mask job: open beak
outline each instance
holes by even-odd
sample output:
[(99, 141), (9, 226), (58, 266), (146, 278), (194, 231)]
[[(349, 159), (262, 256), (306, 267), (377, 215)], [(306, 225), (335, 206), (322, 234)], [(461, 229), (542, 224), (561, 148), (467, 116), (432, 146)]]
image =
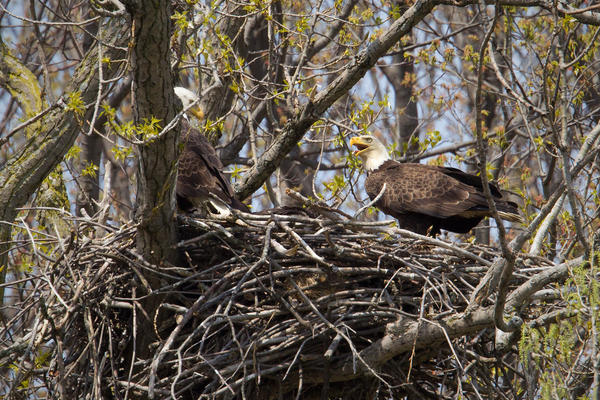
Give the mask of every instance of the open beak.
[(362, 142), (360, 137), (352, 137), (350, 140), (350, 145), (353, 146), (357, 147), (357, 150), (356, 150), (352, 153), (356, 156), (360, 155), (361, 152), (365, 150), (369, 147), (368, 145)]

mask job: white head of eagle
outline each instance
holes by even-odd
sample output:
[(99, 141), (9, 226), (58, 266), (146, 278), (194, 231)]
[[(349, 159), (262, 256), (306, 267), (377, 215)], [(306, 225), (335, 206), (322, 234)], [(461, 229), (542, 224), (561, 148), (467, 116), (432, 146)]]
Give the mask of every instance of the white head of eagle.
[(350, 146), (356, 146), (358, 150), (354, 151), (353, 155), (360, 157), (367, 172), (371, 172), (379, 168), (385, 161), (390, 160), (390, 157), (383, 143), (374, 137), (367, 135), (361, 135), (363, 136), (352, 137), (350, 141)]
[(204, 113), (200, 106), (198, 101), (199, 99), (197, 95), (189, 89), (183, 87), (174, 87), (174, 91), (177, 96), (181, 101), (184, 109), (188, 108), (194, 104), (194, 106), (189, 109), (188, 112), (195, 116), (199, 121), (202, 121), (204, 117)]

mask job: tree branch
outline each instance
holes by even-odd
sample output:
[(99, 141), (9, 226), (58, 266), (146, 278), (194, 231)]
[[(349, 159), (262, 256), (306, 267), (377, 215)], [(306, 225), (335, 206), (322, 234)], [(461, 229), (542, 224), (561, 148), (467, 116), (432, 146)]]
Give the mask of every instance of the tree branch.
[(294, 146), (298, 143), (309, 129), (332, 104), (354, 86), (380, 58), (430, 12), (438, 2), (431, 0), (417, 0), (399, 19), (395, 21), (387, 31), (364, 50), (356, 56), (355, 61), (324, 90), (319, 93), (295, 114), (285, 126), (282, 132), (259, 158), (257, 163), (246, 173), (240, 183), (235, 186), (235, 192), (237, 197), (242, 199), (247, 197), (258, 189), (277, 167)]
[[(0, 172), (0, 221), (13, 221), (16, 214), (16, 208), (23, 206), (48, 175), (62, 160), (66, 152), (70, 149), (79, 133), (84, 118), (73, 108), (66, 106), (63, 99), (58, 101), (61, 107), (54, 107), (37, 123), (30, 128), (36, 130), (21, 150), (16, 152), (4, 165)], [(35, 115), (35, 110), (41, 110), (43, 104), (39, 89), (32, 82), (37, 82), (36, 78), (21, 64), (14, 57), (10, 56), (7, 48), (2, 44), (1, 70), (0, 75), (10, 73), (10, 85), (14, 85), (10, 90), (19, 100), (27, 116)], [(97, 53), (94, 46), (78, 66), (64, 94), (78, 93), (84, 104), (91, 104), (96, 98), (99, 77)], [(127, 42), (127, 29), (122, 20), (113, 19), (105, 30), (106, 35), (104, 40), (109, 44), (104, 55), (112, 60), (123, 60), (124, 52), (120, 46)], [(11, 231), (9, 224), (3, 224), (0, 233), (0, 265), (5, 265)], [(113, 77), (120, 73), (121, 62), (117, 62), (105, 71), (106, 77)], [(0, 84), (9, 85), (6, 79), (0, 77)]]

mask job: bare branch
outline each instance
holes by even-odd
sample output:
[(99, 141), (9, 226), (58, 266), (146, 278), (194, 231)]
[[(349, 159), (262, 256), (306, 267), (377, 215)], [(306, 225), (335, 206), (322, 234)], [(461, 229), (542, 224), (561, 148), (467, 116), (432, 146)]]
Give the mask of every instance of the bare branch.
[(235, 186), (235, 192), (238, 198), (244, 199), (257, 190), (272, 172), (278, 167), (282, 160), (327, 109), (365, 75), (368, 70), (376, 64), (377, 60), (387, 52), (402, 36), (406, 34), (432, 10), (436, 3), (432, 0), (417, 0), (383, 35), (378, 38), (355, 58), (354, 63), (350, 66), (324, 90), (319, 92), (314, 99), (301, 108), (284, 128), (282, 132), (259, 158), (257, 163), (245, 174), (241, 182)]

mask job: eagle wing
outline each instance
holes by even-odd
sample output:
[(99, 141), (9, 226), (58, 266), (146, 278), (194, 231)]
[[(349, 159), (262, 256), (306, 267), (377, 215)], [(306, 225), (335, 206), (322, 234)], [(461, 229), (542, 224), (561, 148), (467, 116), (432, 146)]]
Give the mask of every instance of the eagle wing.
[[(235, 198), (230, 183), (222, 172), (222, 164), (215, 150), (206, 138), (186, 120), (182, 118), (182, 136), (184, 144), (184, 149), (180, 158), (179, 163), (177, 186), (176, 193), (184, 209), (200, 207), (200, 203), (210, 198), (210, 194), (215, 195), (225, 203), (241, 210), (244, 205)], [(244, 207), (243, 212), (248, 209)]]
[(375, 198), (386, 182), (386, 190), (376, 205), (385, 212), (395, 216), (411, 213), (416, 213), (438, 218), (447, 218), (458, 215), (484, 204), (485, 198), (477, 189), (445, 173), (441, 168), (418, 164), (403, 164), (392, 161), (387, 161), (380, 168), (369, 175), (366, 182), (366, 190), (371, 198)]

